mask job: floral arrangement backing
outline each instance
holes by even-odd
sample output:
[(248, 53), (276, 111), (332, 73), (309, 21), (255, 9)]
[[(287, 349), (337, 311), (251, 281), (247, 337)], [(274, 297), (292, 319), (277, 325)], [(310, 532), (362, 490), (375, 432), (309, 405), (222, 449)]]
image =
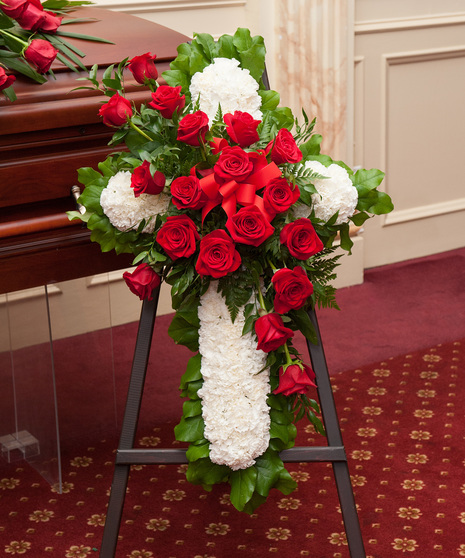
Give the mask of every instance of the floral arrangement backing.
[[(142, 299), (149, 299), (162, 280), (170, 285), (175, 315), (169, 328), (171, 338), (195, 352), (181, 380), (181, 396), (186, 397), (180, 422), (175, 428), (176, 439), (189, 444), (187, 479), (210, 490), (215, 483), (230, 482), (232, 503), (237, 509), (250, 513), (265, 500), (273, 487), (288, 495), (297, 487), (280, 458), (280, 452), (294, 445), (297, 421), (306, 418), (324, 435), (317, 402), (311, 397), (315, 376), (291, 342), (297, 330), (313, 343), (318, 342), (307, 312), (310, 307), (337, 307), (332, 282), (339, 257), (333, 253), (338, 245), (351, 252), (350, 223), (360, 226), (371, 216), (392, 211), (390, 196), (377, 189), (385, 176), (377, 169), (353, 171), (344, 164), (320, 153), (321, 136), (313, 132), (315, 124), (303, 110), (301, 124), (287, 107), (279, 107), (279, 94), (264, 87), (265, 49), (263, 37), (252, 37), (248, 29), (238, 29), (233, 36), (223, 35), (216, 43), (210, 35), (197, 33), (191, 43), (181, 44), (170, 69), (162, 75), (168, 85), (157, 84), (156, 56), (148, 52), (107, 69), (101, 83), (96, 79), (97, 67), (92, 68), (85, 87), (100, 89), (108, 99), (99, 110), (105, 124), (116, 128), (111, 144), (125, 146), (99, 164), (99, 169), (80, 168), (79, 179), (85, 188), (79, 200), (86, 213), (70, 212), (70, 217), (83, 219), (103, 251), (133, 252), (135, 271), (123, 273), (128, 287)], [(148, 102), (137, 109), (124, 97), (124, 72), (127, 67), (140, 85), (148, 87)]]
[(108, 43), (109, 41), (100, 38), (65, 30), (67, 25), (78, 22), (87, 21), (80, 18), (64, 18), (69, 12), (82, 5), (93, 4), (85, 0), (25, 0), (0, 0), (0, 92), (12, 102), (16, 100), (16, 95), (14, 90), (15, 74), (10, 72), (17, 72), (40, 84), (47, 81), (45, 74), (53, 75), (51, 68), (53, 62), (58, 59), (69, 68), (75, 71), (87, 69), (81, 60), (86, 54), (66, 39), (73, 38)]

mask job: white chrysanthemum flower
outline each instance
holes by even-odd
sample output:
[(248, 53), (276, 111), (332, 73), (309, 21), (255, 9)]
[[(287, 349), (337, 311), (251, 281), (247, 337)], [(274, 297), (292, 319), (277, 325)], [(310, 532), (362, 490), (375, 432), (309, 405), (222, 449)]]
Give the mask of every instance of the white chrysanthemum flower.
[(261, 98), (257, 93), (259, 86), (257, 82), (250, 74), (249, 70), (240, 68), (238, 59), (217, 58), (202, 71), (193, 75), (189, 88), (194, 104), (200, 95), (199, 108), (207, 114), (211, 123), (217, 112), (220, 104), (223, 115), (237, 111), (247, 112), (260, 121), (263, 115), (260, 110)]
[(142, 194), (138, 197), (134, 197), (134, 191), (131, 187), (131, 173), (128, 171), (120, 171), (112, 177), (111, 177), (106, 188), (102, 190), (100, 201), (101, 207), (113, 226), (121, 231), (125, 231), (133, 229), (137, 229), (141, 221), (145, 219), (147, 223), (142, 232), (147, 233), (152, 233), (155, 226), (155, 218), (158, 214), (167, 212), (169, 204), (169, 196), (163, 193), (156, 195)]
[(332, 164), (328, 167), (326, 167), (318, 161), (307, 161), (304, 166), (311, 169), (315, 172), (328, 178), (322, 179), (314, 179), (313, 183), (319, 194), (312, 194), (312, 201), (316, 217), (326, 222), (337, 212), (339, 212), (336, 224), (341, 224), (347, 222), (350, 217), (354, 214), (358, 201), (358, 193), (349, 176), (348, 172), (342, 167), (336, 164)]
[(269, 408), (266, 401), (270, 390), (268, 369), (260, 372), (265, 366), (267, 355), (262, 351), (257, 350), (257, 344), (251, 333), (241, 335), (245, 320), (241, 310), (233, 324), (229, 312), (221, 294), (217, 292), (217, 282), (212, 282), (208, 290), (202, 297), (198, 312), (200, 321), (199, 338), (199, 350), (202, 357), (201, 373), (204, 379), (204, 383), (198, 394), (202, 401), (202, 414), (205, 424), (205, 437), (210, 443), (210, 458), (213, 463), (229, 466), (232, 470), (245, 469), (255, 464), (255, 459), (264, 453), (268, 447), (270, 438), (270, 421)]

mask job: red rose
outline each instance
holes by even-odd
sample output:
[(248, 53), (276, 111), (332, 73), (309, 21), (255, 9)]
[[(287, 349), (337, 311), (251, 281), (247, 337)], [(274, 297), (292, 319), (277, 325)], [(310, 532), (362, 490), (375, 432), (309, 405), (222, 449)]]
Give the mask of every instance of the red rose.
[(48, 41), (40, 39), (33, 39), (25, 51), (24, 54), (25, 59), (36, 66), (38, 72), (42, 73), (46, 73), (50, 68), (58, 53), (58, 50), (53, 47)]
[(304, 270), (299, 265), (292, 270), (284, 268), (277, 271), (272, 278), (272, 283), (275, 290), (274, 307), (275, 311), (281, 314), (285, 314), (292, 309), (299, 309), (304, 306), (308, 298), (313, 292), (313, 287)]
[(271, 141), (266, 148), (267, 155), (271, 150), (271, 158), (276, 164), (291, 163), (298, 163), (302, 158), (302, 154), (289, 130), (284, 128), (280, 129), (274, 141)]
[(315, 375), (312, 369), (308, 365), (300, 364), (292, 364), (279, 368), (279, 387), (272, 392), (275, 394), (282, 394), (286, 396), (294, 394), (304, 394), (308, 391), (310, 387), (316, 387), (315, 381)]
[(196, 250), (196, 241), (200, 238), (195, 223), (188, 216), (184, 215), (178, 216), (170, 216), (165, 223), (160, 229), (157, 235), (156, 240), (162, 247), (170, 258), (175, 261), (178, 258), (191, 256)]
[(251, 205), (242, 208), (234, 215), (228, 219), (226, 226), (234, 241), (240, 243), (254, 246), (258, 246), (264, 242), (267, 238), (273, 234), (274, 229), (257, 206)]
[(183, 117), (178, 126), (177, 139), (182, 142), (195, 147), (200, 145), (200, 141), (204, 142), (206, 133), (208, 132), (209, 126), (209, 120), (207, 115), (201, 111), (197, 111)]
[(0, 8), (7, 16), (13, 19), (17, 19), (21, 14), (30, 2), (29, 0), (3, 0), (3, 3)]
[(185, 105), (185, 95), (180, 95), (182, 86), (172, 87), (164, 85), (158, 87), (156, 91), (152, 93), (152, 102), (149, 103), (149, 106), (159, 111), (164, 118), (170, 119), (176, 111), (181, 112)]
[(240, 182), (246, 179), (251, 173), (253, 169), (253, 163), (249, 159), (248, 153), (238, 146), (228, 146), (223, 149), (217, 162), (214, 166), (215, 180), (221, 184), (228, 181), (233, 180)]
[(12, 75), (7, 75), (6, 72), (3, 67), (0, 66), (0, 91), (9, 87), (13, 84), (16, 79), (16, 77)]
[(39, 30), (48, 33), (55, 33), (61, 24), (63, 18), (56, 15), (54, 12), (44, 11), (44, 16), (39, 28)]
[(99, 115), (103, 117), (103, 121), (105, 125), (110, 126), (117, 127), (121, 126), (132, 116), (133, 112), (130, 102), (118, 93), (117, 93), (111, 97), (109, 101), (100, 108)]
[(45, 13), (41, 4), (38, 5), (34, 3), (29, 2), (25, 6), (22, 12), (16, 19), (19, 24), (23, 29), (32, 31), (36, 31), (40, 29), (41, 25), (45, 18)]
[(198, 259), (196, 265), (196, 271), (202, 276), (209, 275), (215, 278), (220, 278), (238, 269), (241, 263), (241, 258), (235, 247), (234, 243), (224, 230), (219, 229), (208, 234), (200, 241), (200, 250)]
[(133, 294), (137, 295), (142, 300), (146, 299), (150, 301), (153, 299), (152, 292), (155, 288), (159, 287), (161, 280), (158, 274), (146, 263), (141, 263), (132, 273), (128, 272), (124, 272), (123, 277), (127, 285)]
[(229, 145), (226, 139), (222, 138), (215, 137), (212, 141), (209, 142), (213, 154), (220, 154), (224, 148), (229, 146)]
[(184, 176), (176, 178), (171, 185), (171, 194), (174, 205), (179, 209), (192, 209), (197, 210), (203, 207), (206, 203), (208, 199), (201, 188), (199, 179), (195, 176)]
[(283, 345), (286, 341), (294, 336), (294, 332), (290, 328), (285, 327), (281, 316), (275, 312), (259, 317), (255, 323), (255, 330), (258, 340), (257, 350), (261, 350), (265, 352), (270, 352), (275, 350), (279, 347)]
[(144, 84), (146, 80), (156, 80), (158, 77), (158, 72), (154, 62), (157, 56), (150, 53), (146, 53), (141, 55), (133, 57), (129, 62), (128, 67), (137, 82), (141, 84)]
[(306, 260), (315, 254), (321, 251), (324, 247), (322, 242), (319, 238), (310, 220), (305, 218), (301, 218), (284, 226), (281, 232), (280, 237), (281, 243), (286, 245), (291, 255), (300, 260)]
[(252, 119), (254, 118), (248, 113), (239, 111), (235, 111), (234, 114), (225, 114), (223, 118), (226, 125), (227, 132), (231, 139), (242, 147), (247, 147), (259, 140), (259, 136), (257, 132), (257, 128), (261, 121)]
[(285, 178), (279, 177), (273, 179), (266, 185), (263, 196), (264, 203), (266, 210), (272, 213), (279, 213), (286, 212), (298, 199), (301, 194), (297, 185), (292, 186)]
[(159, 171), (155, 171), (154, 175), (151, 174), (149, 162), (145, 160), (140, 166), (134, 169), (131, 178), (131, 186), (134, 190), (134, 195), (136, 198), (143, 194), (157, 195), (161, 193), (165, 185), (165, 175)]

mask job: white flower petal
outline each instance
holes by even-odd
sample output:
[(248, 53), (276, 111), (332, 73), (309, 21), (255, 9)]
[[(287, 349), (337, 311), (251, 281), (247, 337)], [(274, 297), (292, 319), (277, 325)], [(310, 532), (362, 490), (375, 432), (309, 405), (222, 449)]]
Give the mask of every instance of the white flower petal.
[(233, 113), (237, 110), (250, 113), (255, 119), (261, 120), (262, 114), (260, 110), (261, 98), (258, 94), (258, 83), (250, 74), (249, 70), (239, 68), (239, 61), (235, 59), (217, 58), (201, 72), (197, 72), (191, 79), (190, 90), (193, 103), (195, 103), (200, 95), (199, 108), (208, 115), (211, 124), (218, 110), (219, 103), (223, 114)]
[(156, 216), (167, 211), (169, 204), (169, 196), (163, 193), (157, 195), (141, 194), (137, 199), (134, 195), (134, 191), (131, 187), (131, 173), (128, 171), (120, 171), (112, 177), (111, 177), (106, 188), (102, 190), (100, 201), (101, 207), (113, 226), (121, 231), (137, 229), (141, 221), (145, 219), (147, 223), (142, 232), (147, 233), (152, 233), (155, 226)]
[(270, 390), (268, 369), (261, 372), (265, 365), (267, 354), (256, 349), (256, 342), (251, 333), (242, 336), (244, 318), (241, 310), (233, 324), (221, 293), (217, 293), (217, 282), (212, 282), (208, 290), (201, 298), (199, 309), (200, 328), (199, 333), (199, 349), (202, 356), (201, 372), (204, 379), (204, 384), (198, 393), (202, 401), (202, 413), (205, 424), (205, 437), (210, 441), (210, 458), (214, 463), (228, 465), (232, 470), (244, 469), (253, 465), (256, 459), (268, 449), (270, 422), (269, 409), (266, 401)]
[(346, 169), (336, 164), (331, 164), (328, 168), (317, 161), (309, 161), (305, 163), (305, 167), (311, 169), (315, 172), (328, 178), (322, 179), (314, 179), (313, 183), (319, 194), (312, 194), (312, 201), (316, 217), (326, 222), (339, 210), (339, 214), (335, 224), (341, 224), (347, 222), (354, 213), (358, 202), (358, 193), (352, 182)]

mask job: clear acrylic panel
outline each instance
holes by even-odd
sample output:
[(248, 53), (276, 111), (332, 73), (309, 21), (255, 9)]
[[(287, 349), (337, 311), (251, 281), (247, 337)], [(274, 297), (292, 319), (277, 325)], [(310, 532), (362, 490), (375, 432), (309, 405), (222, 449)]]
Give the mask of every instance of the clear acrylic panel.
[(8, 462), (24, 459), (42, 475), (52, 485), (61, 487), (61, 472), (60, 449), (57, 414), (54, 366), (49, 323), (47, 289), (40, 287), (4, 295), (0, 309), (1, 335), (2, 348), (1, 353), (2, 377), (2, 388), (1, 435), (2, 458)]

